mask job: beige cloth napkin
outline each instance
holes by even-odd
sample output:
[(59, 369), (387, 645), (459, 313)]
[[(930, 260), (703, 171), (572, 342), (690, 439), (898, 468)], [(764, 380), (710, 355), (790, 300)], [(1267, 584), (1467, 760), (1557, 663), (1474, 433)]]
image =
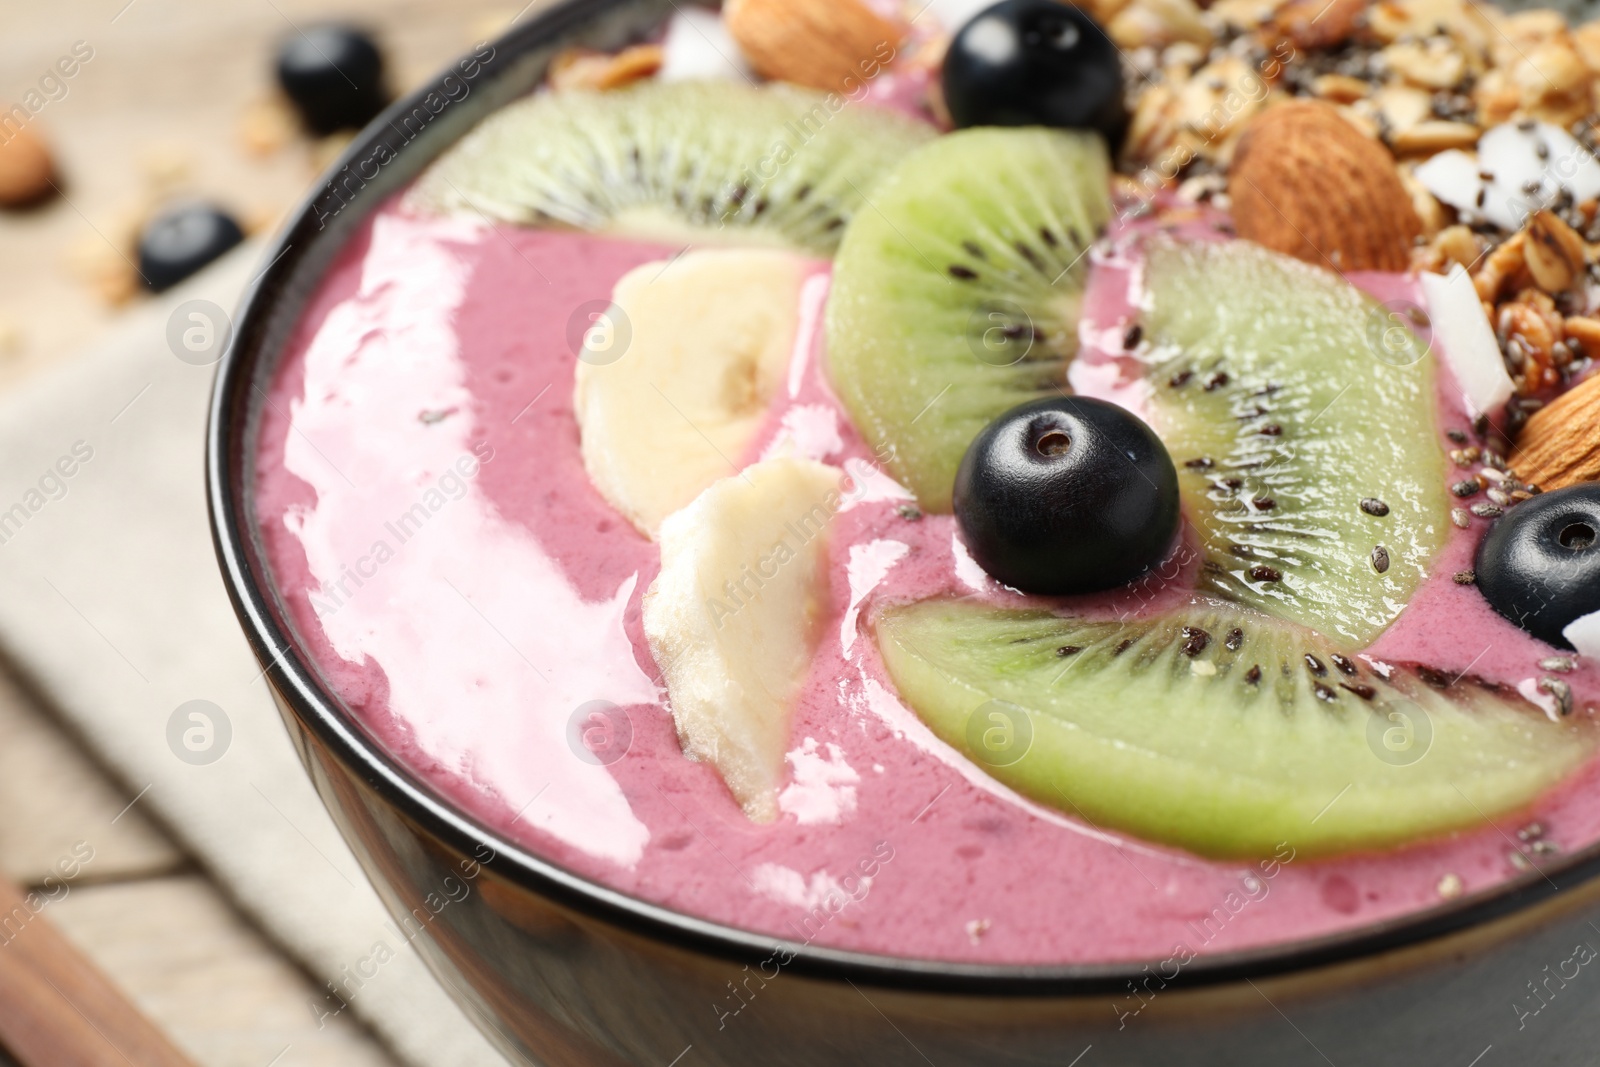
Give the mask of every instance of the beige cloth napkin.
[[(239, 629), (215, 565), (203, 502), (203, 433), (214, 368), (182, 362), (168, 346), (168, 319), (185, 300), (207, 299), (232, 314), (239, 293), (260, 268), (258, 247), (246, 246), (172, 293), (136, 310), (103, 342), (0, 399), (0, 646), (123, 777), (125, 785), (160, 816), (249, 912), (316, 975), (330, 981), (386, 941), (397, 955), (351, 999), (350, 1007), (415, 1067), (488, 1067), (505, 1064), (384, 922), (387, 915), (311, 788)], [(175, 733), (168, 730), (176, 708), (199, 699), (222, 708), (232, 733), (221, 759), (197, 764), (182, 738), (185, 730), (199, 728), (188, 743), (204, 748), (204, 725), (184, 715)]]

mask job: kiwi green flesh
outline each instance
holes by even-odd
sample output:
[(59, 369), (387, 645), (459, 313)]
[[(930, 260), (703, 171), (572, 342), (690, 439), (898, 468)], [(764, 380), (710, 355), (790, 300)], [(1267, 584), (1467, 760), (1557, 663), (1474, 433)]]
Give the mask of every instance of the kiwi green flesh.
[[(1434, 364), (1423, 343), (1374, 300), (1329, 272), (1243, 242), (1179, 243), (1161, 240), (1147, 248), (1143, 329), (1150, 342), (1150, 419), (1177, 464), (1186, 513), (1204, 542), (1203, 587), (1237, 601), (1364, 648), (1395, 619), (1430, 570), (1450, 528), (1445, 465), (1436, 423)], [(1389, 509), (1380, 518), (1362, 510), (1363, 499), (1379, 500)], [(1380, 546), (1388, 567), (1373, 561)]]
[(1388, 680), (1320, 635), (1216, 601), (1200, 600), (1180, 611), (1138, 621), (1087, 621), (1041, 612), (997, 609), (970, 601), (932, 600), (884, 611), (874, 624), (883, 662), (901, 697), (941, 737), (1015, 790), (1091, 824), (1222, 859), (1269, 855), (1284, 842), (1308, 857), (1377, 848), (1485, 824), (1486, 819), (1519, 809), (1580, 764), (1594, 748), (1588, 726), (1550, 720), (1511, 691), (1494, 692), (1476, 680), (1431, 678), (1437, 689), (1415, 671), (1394, 667)]
[(859, 430), (889, 469), (930, 511), (948, 511), (955, 473), (968, 444), (989, 421), (1017, 404), (1065, 390), (1065, 365), (1076, 352), (1078, 310), (1088, 266), (1086, 251), (1110, 217), (1108, 165), (1103, 142), (1094, 134), (1040, 129), (974, 128), (943, 136), (907, 156), (882, 182), (846, 232), (837, 257), (826, 318), (828, 362), (832, 383)]
[(841, 98), (785, 86), (693, 81), (674, 83), (647, 82), (611, 91), (566, 90), (539, 93), (496, 111), (426, 172), (409, 196), (420, 209), (530, 225), (567, 227), (647, 238), (698, 242), (763, 243), (826, 256), (833, 254), (844, 231), (881, 175), (936, 132), (927, 124), (880, 109), (841, 104)]

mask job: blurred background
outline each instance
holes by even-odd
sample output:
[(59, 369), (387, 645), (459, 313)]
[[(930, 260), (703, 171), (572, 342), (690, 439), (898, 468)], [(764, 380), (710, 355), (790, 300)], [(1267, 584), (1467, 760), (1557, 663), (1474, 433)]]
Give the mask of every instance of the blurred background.
[[(377, 47), (385, 94), (400, 94), (533, 9), (489, 0), (55, 0), (0, 0), (0, 687), (0, 1066), (178, 1063), (239, 1067), (500, 1062), (423, 974), (310, 793), (227, 609), (209, 550), (200, 485), (205, 394), (214, 367), (205, 359), (175, 358), (167, 329), (178, 304), (201, 298), (231, 314), (240, 289), (261, 269), (259, 246), (354, 132), (308, 129), (307, 99), (295, 104), (278, 83), (277, 58), (285, 46), (314, 62), (335, 48)], [(329, 38), (316, 28), (336, 21), (362, 33)]]

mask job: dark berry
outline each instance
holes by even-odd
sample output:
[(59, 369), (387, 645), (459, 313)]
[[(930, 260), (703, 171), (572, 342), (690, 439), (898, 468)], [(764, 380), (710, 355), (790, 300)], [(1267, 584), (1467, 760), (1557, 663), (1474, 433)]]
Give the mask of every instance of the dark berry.
[(1082, 10), (1051, 0), (1004, 0), (975, 16), (956, 34), (945, 57), (942, 76), (945, 103), (956, 126), (1043, 126), (1091, 129), (1103, 134), (1113, 152), (1121, 144), (1128, 122), (1119, 52), (1101, 27)]
[(327, 24), (309, 27), (285, 40), (279, 51), (276, 65), (279, 84), (296, 108), (306, 127), (316, 135), (365, 126), (389, 102), (384, 83), (382, 56), (373, 40), (360, 30), (345, 25)]
[(215, 206), (201, 203), (182, 206), (159, 215), (147, 224), (140, 237), (138, 245), (139, 270), (147, 288), (159, 293), (184, 280), (240, 243), (244, 237), (241, 227), (230, 215)]
[(1018, 406), (991, 422), (971, 444), (957, 473), (953, 498), (955, 514), (972, 557), (999, 581), (1026, 592), (1048, 595), (1085, 593), (1125, 584), (1164, 558), (1174, 543), (1180, 519), (1177, 471), (1156, 433), (1134, 415), (1112, 404), (1081, 397), (1053, 397)]
[(1516, 506), (1497, 520), (1479, 548), (1474, 569), (1477, 586), (1489, 603), (1502, 615), (1536, 637), (1559, 648), (1573, 648), (1561, 632), (1576, 619), (1600, 609), (1600, 484), (1584, 483), (1541, 494)]

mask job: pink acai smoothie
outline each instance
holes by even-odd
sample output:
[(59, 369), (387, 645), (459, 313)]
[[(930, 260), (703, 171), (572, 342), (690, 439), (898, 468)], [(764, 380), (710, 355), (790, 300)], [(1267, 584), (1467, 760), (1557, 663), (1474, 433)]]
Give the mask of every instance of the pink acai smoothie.
[[(1144, 960), (1228, 951), (1321, 935), (1398, 916), (1520, 875), (1528, 861), (1511, 847), (1519, 828), (1538, 821), (1546, 848), (1574, 849), (1600, 838), (1600, 770), (1591, 764), (1528, 811), (1480, 829), (1380, 854), (1308, 862), (1288, 844), (1259, 863), (1216, 862), (1104, 832), (1018, 796), (935, 737), (894, 694), (867, 626), (877, 605), (949, 593), (1018, 603), (968, 559), (950, 516), (916, 514), (903, 490), (879, 470), (827, 384), (820, 326), (829, 273), (821, 262), (806, 287), (789, 378), (746, 462), (754, 462), (782, 434), (862, 480), (836, 521), (830, 542), (831, 609), (794, 721), (777, 822), (752, 824), (710, 766), (684, 758), (641, 625), (641, 597), (658, 572), (658, 549), (604, 502), (585, 474), (573, 410), (575, 309), (608, 301), (617, 279), (637, 265), (674, 256), (676, 247), (415, 215), (395, 201), (375, 215), (336, 260), (305, 312), (267, 397), (259, 445), (257, 516), (279, 590), (310, 654), (333, 689), (384, 745), (466, 810), (534, 852), (596, 881), (669, 908), (775, 937), (897, 956), (1021, 965)], [(1507, 683), (1539, 702), (1537, 661), (1553, 651), (1505, 621), (1451, 574), (1467, 567), (1487, 523), (1476, 519), (1441, 553), (1432, 577), (1367, 655)], [(1139, 407), (1122, 346), (1138, 254), (1129, 230), (1096, 252), (1073, 387)], [(626, 752), (613, 762), (580, 757), (570, 725), (597, 701), (625, 709)], [(1147, 613), (1191, 596), (1192, 574), (1175, 566), (1173, 580), (1103, 595), (1074, 606)], [(1600, 672), (1586, 664), (1567, 676), (1582, 715), (1600, 696)], [(1384, 298), (1416, 298), (1414, 278), (1372, 275), (1360, 281)], [(1441, 368), (1440, 431), (1469, 425)]]

